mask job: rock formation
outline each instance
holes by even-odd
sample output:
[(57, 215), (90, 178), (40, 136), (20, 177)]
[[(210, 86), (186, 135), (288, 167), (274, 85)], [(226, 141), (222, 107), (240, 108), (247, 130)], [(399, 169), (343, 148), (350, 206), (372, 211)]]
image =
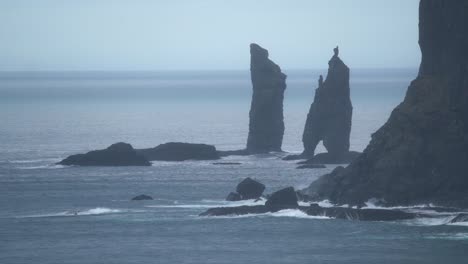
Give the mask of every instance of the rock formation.
[[(213, 216), (234, 215), (257, 214), (262, 214), (270, 212), (275, 212), (286, 209), (297, 209), (308, 215), (350, 220), (373, 221), (392, 221), (413, 219), (419, 217), (432, 217), (428, 214), (407, 212), (401, 210), (373, 209), (360, 209), (345, 207), (322, 207), (317, 204), (312, 204), (309, 206), (299, 206), (296, 193), (292, 187), (289, 187), (273, 193), (264, 205), (229, 207), (225, 207), (211, 208), (199, 215), (202, 216)], [(425, 208), (419, 211), (424, 212)], [(460, 221), (464, 221), (463, 220), (460, 216)]]
[(315, 150), (317, 145), (321, 140), (332, 160), (341, 160), (348, 153), (350, 144), (349, 140), (351, 128), (352, 110), (352, 106), (350, 98), (349, 73), (349, 69), (338, 56), (339, 52), (338, 47), (336, 47), (332, 58), (330, 59), (328, 72), (325, 82), (320, 75), (318, 86), (315, 92), (314, 102), (312, 104), (308, 113), (302, 139), (304, 147), (303, 157), (310, 158), (314, 157)]
[(256, 199), (260, 198), (263, 193), (265, 189), (265, 185), (248, 177), (239, 183), (236, 188), (236, 192), (232, 192), (227, 196), (226, 200), (229, 201), (234, 201), (252, 199)]
[(102, 150), (97, 150), (89, 152), (85, 154), (79, 154), (70, 156), (63, 160), (56, 164), (65, 165), (94, 166), (151, 166), (151, 163), (144, 157), (138, 154), (137, 153), (130, 144), (120, 142), (112, 145), (106, 149)]
[(329, 199), (333, 202), (341, 204), (361, 204), (372, 198), (378, 199), (385, 205), (431, 203), (461, 207), (468, 207), (468, 47), (468, 2), (463, 0), (444, 1), (434, 0), (421, 0), (419, 8), (419, 42), (422, 54), (422, 59), (418, 76), (410, 85), (403, 102), (395, 108), (386, 124), (373, 134), (371, 142), (360, 156), (346, 168), (338, 168), (331, 173), (322, 177), (302, 192), (311, 199)]
[(221, 158), (215, 147), (211, 145), (201, 144), (184, 143), (176, 142), (170, 142), (163, 144), (157, 146), (157, 147), (146, 149), (140, 149), (136, 151), (145, 157), (149, 160), (170, 161), (199, 160), (215, 160)]
[(265, 205), (269, 210), (270, 211), (278, 211), (283, 209), (287, 209), (296, 208), (300, 205), (298, 205), (298, 200), (296, 194), (296, 193), (293, 187), (287, 187), (271, 194), (265, 204)]
[(131, 199), (131, 200), (135, 201), (148, 200), (153, 200), (153, 198), (151, 196), (143, 194), (136, 196)]
[(250, 119), (248, 139), (246, 148), (248, 153), (266, 153), (272, 151), (281, 151), (282, 140), (284, 131), (283, 112), (283, 104), (284, 92), (286, 88), (286, 75), (282, 73), (280, 67), (268, 58), (268, 51), (256, 44), (250, 44), (251, 62), (251, 77), (253, 88), (253, 93), (250, 112), (249, 115)]

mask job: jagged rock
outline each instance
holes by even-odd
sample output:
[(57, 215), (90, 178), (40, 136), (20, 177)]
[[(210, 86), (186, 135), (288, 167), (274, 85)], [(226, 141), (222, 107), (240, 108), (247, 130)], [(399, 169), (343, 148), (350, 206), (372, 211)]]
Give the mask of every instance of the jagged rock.
[(157, 146), (157, 147), (145, 149), (140, 149), (136, 151), (145, 157), (149, 160), (168, 161), (200, 160), (215, 160), (220, 158), (220, 156), (216, 150), (215, 146), (204, 144), (198, 144), (175, 142), (171, 142), (163, 144)]
[(137, 153), (130, 144), (120, 142), (112, 145), (105, 149), (92, 151), (85, 154), (80, 154), (72, 155), (61, 161), (56, 164), (67, 165), (92, 166), (151, 166), (151, 163), (144, 157), (138, 154)]
[(241, 182), (237, 185), (236, 191), (242, 198), (242, 200), (251, 199), (256, 199), (260, 197), (265, 189), (265, 185), (252, 179), (248, 177)]
[(132, 200), (136, 201), (143, 200), (153, 200), (153, 198), (152, 197), (148, 195), (142, 194), (143, 195), (139, 195), (132, 198)]
[(251, 72), (251, 77), (253, 88), (253, 93), (249, 118), (250, 116), (249, 131), (246, 150), (249, 153), (266, 153), (272, 151), (281, 151), (282, 140), (284, 131), (283, 112), (283, 104), (284, 92), (286, 88), (286, 75), (282, 73), (280, 67), (268, 58), (268, 51), (256, 44), (250, 44), (251, 64), (250, 68)]
[(287, 187), (271, 194), (267, 201), (266, 200), (265, 206), (271, 211), (279, 211), (277, 210), (296, 208), (298, 207), (298, 200), (296, 194), (296, 193), (293, 187)]
[(352, 110), (352, 106), (350, 98), (349, 73), (349, 69), (338, 56), (338, 47), (336, 47), (332, 58), (330, 59), (328, 73), (325, 82), (320, 75), (319, 86), (315, 92), (314, 102), (312, 104), (308, 113), (303, 135), (303, 139), (304, 151), (301, 157), (313, 158), (317, 144), (321, 141), (327, 150), (329, 157), (335, 160), (341, 160), (348, 153), (350, 144), (349, 140), (351, 128)]
[(242, 198), (240, 194), (236, 192), (230, 192), (226, 198), (226, 201), (238, 201), (242, 200)]
[(468, 48), (468, 6), (465, 1), (458, 0), (454, 1), (421, 0), (419, 10), (419, 42), (422, 54), (422, 59), (418, 76), (410, 85), (403, 102), (395, 108), (386, 124), (373, 134), (371, 142), (360, 156), (345, 169), (337, 169), (314, 182), (303, 193), (314, 199), (328, 199), (337, 204), (360, 204), (372, 198), (378, 199), (389, 205), (432, 203), (447, 206), (468, 207), (468, 127)]

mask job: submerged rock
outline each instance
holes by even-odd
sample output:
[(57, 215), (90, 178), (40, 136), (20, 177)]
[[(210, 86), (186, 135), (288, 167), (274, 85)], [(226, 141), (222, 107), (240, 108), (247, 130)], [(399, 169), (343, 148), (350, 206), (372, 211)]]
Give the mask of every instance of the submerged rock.
[(422, 54), (422, 59), (418, 76), (410, 85), (403, 102), (395, 108), (386, 124), (372, 135), (372, 140), (363, 153), (346, 168), (337, 169), (312, 183), (310, 187), (304, 190), (304, 194), (318, 200), (327, 199), (339, 204), (361, 204), (372, 198), (383, 201), (387, 205), (399, 205), (429, 203), (447, 206), (468, 207), (468, 150), (468, 48), (468, 6), (465, 1), (453, 1), (421, 0), (419, 10), (419, 42)]
[(136, 201), (141, 200), (153, 200), (153, 198), (152, 197), (148, 195), (142, 194), (143, 195), (139, 195), (132, 198), (132, 200)]
[(151, 166), (151, 163), (144, 157), (138, 154), (137, 153), (130, 144), (120, 142), (112, 145), (105, 149), (99, 150), (91, 151), (85, 154), (80, 154), (72, 155), (56, 164), (65, 165), (93, 166)]
[(251, 77), (253, 88), (253, 92), (250, 113), (249, 131), (246, 150), (249, 153), (266, 153), (272, 151), (281, 151), (281, 147), (284, 133), (283, 108), (283, 104), (284, 92), (286, 88), (286, 75), (282, 73), (280, 67), (268, 58), (268, 51), (256, 44), (250, 44), (251, 64), (250, 68), (251, 72)]
[(326, 168), (326, 166), (322, 164), (303, 164), (299, 166), (298, 165), (297, 169), (313, 169)]
[(163, 144), (157, 146), (157, 147), (145, 149), (140, 149), (136, 151), (145, 157), (149, 160), (168, 161), (200, 160), (215, 160), (220, 158), (220, 156), (216, 150), (215, 146), (204, 144), (198, 144), (175, 142), (171, 142)]
[(236, 192), (230, 192), (226, 198), (226, 201), (238, 201), (242, 200), (242, 198), (240, 194)]
[(450, 219), (450, 223), (464, 223), (468, 224), (468, 213), (460, 213), (451, 220)]
[(341, 160), (348, 153), (350, 144), (349, 140), (351, 128), (352, 112), (352, 106), (350, 97), (349, 74), (349, 69), (338, 56), (339, 52), (338, 47), (336, 47), (332, 58), (330, 59), (328, 72), (325, 82), (322, 76), (320, 76), (318, 87), (315, 92), (314, 101), (311, 106), (308, 114), (302, 138), (304, 147), (304, 151), (301, 157), (313, 158), (317, 144), (321, 141), (327, 150), (330, 160)]

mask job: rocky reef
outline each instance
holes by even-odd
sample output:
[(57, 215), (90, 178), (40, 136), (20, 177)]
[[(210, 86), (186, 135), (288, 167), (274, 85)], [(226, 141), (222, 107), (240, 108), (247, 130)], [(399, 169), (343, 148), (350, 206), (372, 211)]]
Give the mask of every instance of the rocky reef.
[(56, 164), (67, 165), (92, 166), (151, 166), (151, 163), (144, 157), (138, 154), (135, 150), (131, 145), (126, 143), (121, 142), (112, 145), (105, 149), (99, 150), (91, 151), (85, 154), (80, 154), (72, 155), (61, 161)]
[(220, 156), (216, 149), (213, 145), (201, 144), (186, 143), (176, 142), (168, 142), (170, 143), (161, 144), (154, 148), (142, 149), (137, 150), (137, 152), (149, 160), (168, 161), (200, 160), (216, 160), (220, 158)]
[(373, 135), (370, 143), (362, 154), (346, 168), (339, 167), (331, 173), (320, 178), (301, 192), (313, 200), (328, 199), (335, 203), (342, 204), (360, 205), (372, 198), (378, 200), (384, 205), (398, 205), (428, 203), (459, 207), (468, 207), (468, 127), (468, 3), (462, 0), (447, 1), (429, 0), (421, 0), (419, 8), (419, 42), (422, 54), (422, 60), (417, 78), (410, 84), (403, 102), (394, 109), (388, 121)]
[[(287, 187), (271, 194), (265, 204), (266, 205), (260, 205), (229, 207), (223, 207), (211, 208), (199, 215), (202, 216), (214, 216), (235, 215), (258, 214), (272, 213), (287, 209), (294, 209), (299, 210), (304, 213), (311, 216), (327, 217), (331, 218), (352, 220), (369, 221), (387, 221), (406, 220), (421, 217), (430, 217), (432, 216), (422, 213), (414, 213), (396, 209), (395, 210), (381, 209), (363, 209), (344, 207), (323, 207), (313, 203), (308, 206), (300, 206), (298, 203), (298, 199), (295, 191), (293, 187)], [(461, 216), (459, 221), (463, 221), (466, 219)]]
[(282, 141), (284, 132), (283, 109), (283, 104), (284, 92), (286, 88), (286, 75), (282, 73), (280, 67), (268, 58), (269, 54), (267, 50), (256, 44), (250, 44), (251, 63), (250, 67), (253, 89), (253, 94), (251, 102), (249, 129), (246, 151), (251, 154), (260, 153), (267, 153), (271, 151), (281, 151)]

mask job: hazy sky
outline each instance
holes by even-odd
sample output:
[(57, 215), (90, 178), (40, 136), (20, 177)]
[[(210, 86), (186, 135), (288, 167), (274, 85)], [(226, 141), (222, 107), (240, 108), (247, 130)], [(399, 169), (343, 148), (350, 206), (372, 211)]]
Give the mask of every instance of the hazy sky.
[(418, 45), (418, 0), (285, 0), (281, 1), (267, 0), (146, 0), (28, 0), (0, 0), (0, 70), (165, 70), (188, 69), (249, 69), (249, 43), (255, 42), (268, 49), (273, 60), (285, 69), (316, 68), (325, 68), (335, 45), (339, 45), (342, 59), (352, 68), (391, 67), (415, 67), (419, 65), (420, 53)]

